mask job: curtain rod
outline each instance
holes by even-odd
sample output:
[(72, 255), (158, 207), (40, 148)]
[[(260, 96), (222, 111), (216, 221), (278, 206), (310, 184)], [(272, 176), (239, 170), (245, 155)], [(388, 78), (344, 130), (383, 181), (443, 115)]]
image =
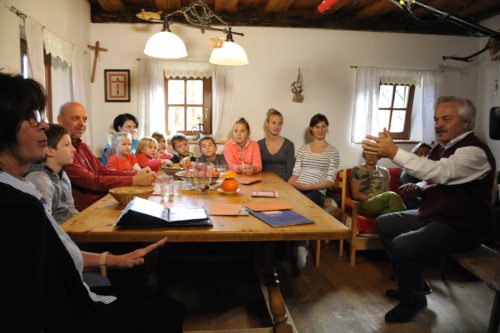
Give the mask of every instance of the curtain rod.
[[(66, 40), (66, 39), (55, 33), (42, 24), (36, 19), (32, 17), (31, 18), (36, 21), (41, 25), (43, 29), (45, 29), (67, 43), (71, 44), (71, 46), (79, 50), (85, 54), (87, 54), (87, 51), (72, 43)], [(11, 6), (5, 5), (5, 7), (15, 14), (20, 17), (24, 20), (29, 16), (27, 15), (13, 6)]]
[(351, 65), (350, 68), (367, 67), (371, 67), (380, 69), (393, 70), (401, 70), (412, 71), (416, 71), (423, 72), (421, 71), (438, 72), (445, 72), (445, 70), (431, 70), (417, 69), (413, 69), (395, 68), (378, 67), (372, 66), (365, 66)]
[(12, 12), (24, 19), (28, 18), (26, 17), (28, 16), (13, 6), (8, 7), (10, 6), (5, 5), (5, 7), (9, 9)]

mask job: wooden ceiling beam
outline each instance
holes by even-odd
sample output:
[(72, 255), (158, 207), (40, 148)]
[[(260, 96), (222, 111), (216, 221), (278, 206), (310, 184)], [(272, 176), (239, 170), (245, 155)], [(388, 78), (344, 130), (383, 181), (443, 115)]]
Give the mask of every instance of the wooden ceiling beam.
[(268, 0), (263, 13), (267, 14), (286, 13), (287, 11), (294, 1), (295, 0)]
[(216, 13), (224, 12), (229, 13), (234, 13), (237, 11), (238, 5), (239, 0), (215, 0), (214, 8)]
[(98, 2), (101, 7), (104, 11), (110, 12), (114, 12), (123, 11), (125, 7), (121, 0), (98, 0)]
[(154, 3), (155, 7), (158, 11), (171, 12), (177, 10), (181, 8), (181, 0), (154, 0)]
[(357, 12), (356, 17), (361, 19), (371, 17), (379, 17), (391, 11), (396, 10), (400, 10), (389, 1), (373, 1), (369, 4), (365, 5)]

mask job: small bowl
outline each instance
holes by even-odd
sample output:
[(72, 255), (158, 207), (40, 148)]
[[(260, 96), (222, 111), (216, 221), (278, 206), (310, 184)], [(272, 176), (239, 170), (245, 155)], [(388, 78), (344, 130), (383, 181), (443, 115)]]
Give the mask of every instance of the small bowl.
[(118, 187), (110, 189), (109, 192), (113, 197), (116, 200), (122, 205), (127, 205), (135, 196), (147, 199), (151, 196), (155, 189), (151, 186), (126, 186), (124, 187)]
[(165, 172), (168, 175), (174, 175), (180, 171), (184, 170), (178, 165), (180, 164), (174, 164), (170, 166), (168, 166), (166, 165), (161, 167), (161, 170)]
[[(186, 174), (185, 171), (185, 170), (181, 171), (180, 171), (176, 173), (175, 172), (175, 177), (176, 177), (184, 181), (189, 181), (189, 179)], [(211, 184), (215, 183), (219, 178), (218, 176), (212, 176), (211, 179)]]

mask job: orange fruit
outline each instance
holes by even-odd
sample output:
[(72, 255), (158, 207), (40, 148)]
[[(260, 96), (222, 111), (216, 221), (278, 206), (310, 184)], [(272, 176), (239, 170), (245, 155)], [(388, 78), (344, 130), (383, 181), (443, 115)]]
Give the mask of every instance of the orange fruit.
[(212, 171), (212, 177), (218, 177), (219, 175), (218, 171), (215, 169)]
[(231, 170), (229, 171), (228, 171), (222, 174), (221, 177), (227, 179), (232, 179), (236, 178), (237, 174), (233, 171)]
[(239, 185), (238, 181), (235, 179), (225, 179), (221, 185), (222, 190), (225, 192), (234, 192), (238, 189)]

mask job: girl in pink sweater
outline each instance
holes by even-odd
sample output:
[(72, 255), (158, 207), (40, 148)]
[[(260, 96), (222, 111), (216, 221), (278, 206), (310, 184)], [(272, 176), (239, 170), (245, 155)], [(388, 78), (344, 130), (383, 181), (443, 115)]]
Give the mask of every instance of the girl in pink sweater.
[(262, 171), (262, 164), (260, 150), (257, 142), (250, 139), (250, 128), (248, 122), (243, 118), (241, 118), (234, 123), (232, 133), (232, 139), (225, 143), (224, 156), (229, 168), (235, 172), (247, 175), (251, 175)]

